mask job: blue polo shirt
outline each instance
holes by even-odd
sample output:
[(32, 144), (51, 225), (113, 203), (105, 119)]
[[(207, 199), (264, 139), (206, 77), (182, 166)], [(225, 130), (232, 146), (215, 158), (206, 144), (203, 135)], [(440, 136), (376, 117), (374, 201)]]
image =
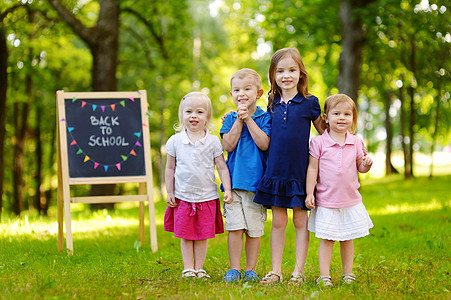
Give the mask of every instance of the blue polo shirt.
[[(232, 189), (240, 189), (255, 192), (257, 191), (257, 187), (263, 175), (266, 168), (267, 151), (261, 151), (255, 143), (245, 123), (243, 126), (237, 146), (233, 151), (228, 153), (226, 162), (231, 176)], [(271, 126), (271, 118), (270, 114), (266, 112), (257, 105), (257, 109), (252, 118), (261, 130), (269, 136), (270, 136)], [(223, 134), (224, 134), (229, 132), (237, 118), (237, 112), (233, 112), (228, 115), (223, 124), (220, 131), (221, 138)]]

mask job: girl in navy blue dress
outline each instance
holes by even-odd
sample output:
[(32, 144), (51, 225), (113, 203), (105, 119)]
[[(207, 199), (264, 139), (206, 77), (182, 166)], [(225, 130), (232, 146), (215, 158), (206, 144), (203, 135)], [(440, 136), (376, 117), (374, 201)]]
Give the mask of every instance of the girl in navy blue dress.
[(269, 77), (271, 85), (268, 102), (268, 111), (271, 115), (272, 130), (266, 171), (258, 187), (254, 201), (271, 208), (273, 217), (271, 233), (271, 250), (272, 270), (262, 279), (261, 283), (274, 283), (282, 281), (282, 259), (285, 240), (285, 232), (288, 221), (287, 209), (293, 209), (293, 221), (296, 233), (295, 249), (296, 253), (296, 264), (289, 283), (304, 283), (304, 267), (308, 250), (309, 240), (309, 234), (307, 230), (308, 216), (308, 210), (305, 204), (306, 193), (305, 188), (308, 163), (310, 130), (312, 121), (317, 131), (322, 134), (325, 127), (321, 115), (321, 110), (318, 99), (314, 96), (308, 93), (308, 75), (298, 50), (294, 48), (285, 48), (279, 50), (273, 55), (269, 70)]

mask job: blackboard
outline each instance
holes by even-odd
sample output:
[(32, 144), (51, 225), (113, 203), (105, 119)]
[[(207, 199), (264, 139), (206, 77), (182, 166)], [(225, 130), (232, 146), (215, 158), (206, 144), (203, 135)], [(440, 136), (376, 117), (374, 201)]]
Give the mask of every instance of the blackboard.
[[(58, 200), (58, 251), (63, 250), (63, 215), (66, 223), (66, 247), (73, 253), (73, 247), (71, 217), (71, 203), (104, 203), (132, 201), (139, 201), (139, 235), (141, 243), (145, 242), (144, 227), (144, 203), (148, 203), (149, 213), (149, 225), (152, 251), (157, 251), (157, 242), (151, 161), (150, 140), (149, 133), (146, 91), (142, 90), (135, 92), (65, 92), (61, 90), (56, 92), (57, 108), (57, 156), (58, 186), (57, 190)], [(79, 196), (71, 194), (71, 185), (115, 184), (117, 183), (139, 183), (138, 194), (114, 195)]]
[(143, 146), (143, 128), (141, 106), (141, 100), (133, 98), (93, 99), (74, 98), (64, 99), (65, 105), (65, 118), (67, 134), (67, 146), (69, 173), (69, 178), (87, 177), (142, 176), (146, 175)]

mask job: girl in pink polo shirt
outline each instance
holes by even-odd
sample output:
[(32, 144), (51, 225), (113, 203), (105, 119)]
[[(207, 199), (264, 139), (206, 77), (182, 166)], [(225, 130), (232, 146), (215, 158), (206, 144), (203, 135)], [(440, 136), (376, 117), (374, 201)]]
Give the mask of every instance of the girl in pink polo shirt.
[(342, 278), (343, 282), (349, 284), (355, 280), (355, 276), (352, 271), (354, 252), (353, 239), (363, 237), (369, 234), (369, 229), (374, 226), (362, 202), (362, 198), (359, 192), (358, 172), (365, 173), (369, 171), (373, 163), (372, 159), (363, 153), (364, 145), (362, 140), (353, 134), (357, 126), (357, 110), (354, 101), (346, 95), (342, 94), (329, 96), (325, 101), (324, 108), (324, 117), (327, 127), (323, 134), (312, 139), (309, 152), (309, 163), (306, 181), (307, 194), (305, 202), (307, 207), (312, 209), (308, 224), (308, 231), (315, 232), (315, 236), (321, 239), (319, 250), (319, 260), (320, 276), (317, 280), (318, 286), (321, 282), (326, 286), (332, 286), (330, 267), (334, 242), (339, 240), (342, 260), (343, 273)]

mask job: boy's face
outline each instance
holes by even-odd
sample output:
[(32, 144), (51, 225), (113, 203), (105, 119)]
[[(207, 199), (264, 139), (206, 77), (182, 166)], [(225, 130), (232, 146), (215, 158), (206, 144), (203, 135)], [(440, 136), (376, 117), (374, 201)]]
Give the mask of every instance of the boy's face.
[(255, 79), (250, 76), (246, 76), (242, 78), (234, 78), (231, 83), (231, 91), (230, 93), (233, 99), (234, 103), (238, 106), (244, 104), (249, 108), (256, 106), (256, 101), (260, 98), (263, 93), (263, 89), (258, 89), (256, 84)]

